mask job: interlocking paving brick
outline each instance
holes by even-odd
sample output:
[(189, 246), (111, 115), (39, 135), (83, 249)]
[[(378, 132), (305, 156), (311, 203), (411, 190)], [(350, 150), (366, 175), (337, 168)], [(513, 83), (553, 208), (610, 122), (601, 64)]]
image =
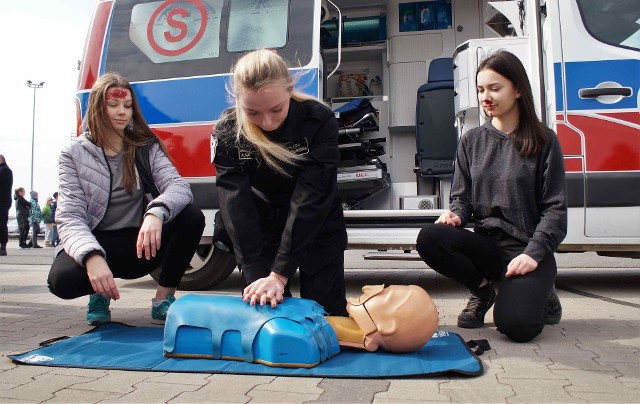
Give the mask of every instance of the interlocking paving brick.
[(128, 393), (134, 390), (134, 385), (154, 375), (156, 373), (150, 372), (118, 371), (109, 371), (106, 376), (84, 383), (79, 383), (73, 386), (76, 389), (122, 393)]
[(9, 398), (21, 400), (32, 400), (40, 402), (53, 398), (56, 391), (57, 391), (91, 379), (77, 376), (65, 376), (53, 374), (44, 374), (37, 376), (28, 382), (7, 390), (0, 391), (0, 398)]
[(200, 386), (190, 385), (182, 385), (158, 383), (154, 382), (143, 381), (134, 385), (134, 390), (117, 398), (101, 401), (102, 402), (135, 403), (159, 403), (166, 402), (176, 397), (186, 391), (192, 391), (197, 390)]
[(577, 344), (578, 347), (585, 350), (595, 352), (597, 356), (594, 361), (601, 362), (635, 362), (640, 359), (637, 348), (619, 344), (615, 339), (610, 341), (592, 341), (585, 343), (581, 343)]
[(439, 390), (441, 384), (450, 380), (450, 378), (438, 377), (438, 378), (419, 380), (400, 380), (392, 379), (387, 390), (376, 394), (373, 403), (391, 403), (407, 401), (408, 402), (414, 401), (431, 402), (449, 402), (449, 397), (441, 394)]
[(71, 388), (65, 388), (54, 393), (54, 398), (46, 401), (48, 403), (61, 403), (65, 404), (72, 403), (94, 403), (101, 402), (104, 400), (112, 400), (121, 397), (123, 393), (116, 393), (100, 391), (95, 391), (79, 390)]
[(155, 375), (148, 378), (147, 381), (157, 383), (180, 384), (189, 385), (193, 385), (204, 386), (210, 382), (206, 379), (211, 376), (211, 374), (199, 373), (167, 373), (163, 374), (159, 373)]
[(289, 377), (278, 377), (271, 382), (272, 383), (258, 385), (251, 391), (264, 390), (285, 392), (309, 394), (315, 394), (319, 395), (323, 393), (323, 389), (319, 388), (318, 385), (322, 380), (321, 378), (311, 378)]
[(585, 392), (572, 392), (571, 396), (585, 401), (591, 403), (621, 403), (625, 404), (638, 402), (638, 393), (621, 394), (619, 393), (609, 393)]
[(553, 379), (563, 379), (562, 376), (552, 373), (548, 366), (554, 363), (547, 358), (537, 357), (500, 357), (494, 358), (492, 357), (490, 362), (500, 364), (502, 367), (505, 373), (497, 374), (498, 380), (509, 379), (536, 379), (540, 380)]
[(615, 379), (624, 385), (629, 388), (636, 389), (640, 389), (640, 361), (636, 361), (631, 363), (613, 362), (612, 363), (604, 362), (601, 364), (604, 366), (608, 366), (619, 372), (620, 376)]
[(498, 374), (503, 374), (502, 366), (491, 363), (485, 363), (485, 372), (481, 377), (471, 378), (452, 378), (448, 381), (440, 384), (440, 395), (449, 396), (453, 402), (502, 402), (514, 395), (514, 391), (510, 386), (500, 383), (497, 377)]
[(183, 392), (170, 401), (172, 403), (214, 402), (241, 403), (245, 403), (250, 401), (252, 397), (246, 394), (256, 386), (270, 383), (275, 378), (271, 376), (252, 376), (215, 374), (205, 378), (210, 382), (206, 385), (201, 387), (197, 390), (188, 392)]
[(3, 383), (14, 386), (19, 386), (33, 381), (35, 377), (43, 374), (51, 372), (51, 368), (42, 367), (36, 366), (16, 366), (6, 370), (0, 372), (0, 379)]
[(621, 376), (619, 372), (599, 371), (569, 370), (559, 370), (552, 370), (553, 373), (560, 375), (569, 380), (572, 384), (564, 388), (571, 394), (577, 392), (607, 393), (624, 394), (634, 391), (618, 381), (617, 378)]
[(252, 402), (261, 403), (279, 403), (277, 404), (285, 403), (290, 404), (314, 402), (320, 395), (318, 394), (307, 393), (261, 390), (255, 390), (255, 389), (246, 394), (252, 398)]
[(324, 390), (323, 394), (316, 400), (308, 402), (309, 404), (314, 403), (371, 403), (377, 393), (387, 391), (390, 382), (388, 380), (370, 379), (325, 379), (317, 386)]
[(574, 403), (580, 401), (568, 394), (564, 387), (570, 385), (569, 381), (565, 379), (559, 380), (539, 380), (533, 381), (521, 378), (511, 378), (509, 379), (500, 379), (503, 383), (511, 387), (515, 395), (506, 399), (507, 403), (529, 403), (533, 402), (544, 403), (569, 402)]

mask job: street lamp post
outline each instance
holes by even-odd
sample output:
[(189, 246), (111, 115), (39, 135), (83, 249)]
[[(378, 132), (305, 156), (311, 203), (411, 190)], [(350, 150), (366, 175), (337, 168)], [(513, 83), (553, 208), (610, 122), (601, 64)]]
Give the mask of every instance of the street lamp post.
[(36, 94), (36, 90), (44, 86), (45, 82), (35, 83), (30, 80), (27, 80), (26, 85), (34, 90), (33, 101), (32, 127), (31, 155), (31, 174), (30, 191), (33, 191), (34, 167), (34, 150), (35, 128), (35, 116)]

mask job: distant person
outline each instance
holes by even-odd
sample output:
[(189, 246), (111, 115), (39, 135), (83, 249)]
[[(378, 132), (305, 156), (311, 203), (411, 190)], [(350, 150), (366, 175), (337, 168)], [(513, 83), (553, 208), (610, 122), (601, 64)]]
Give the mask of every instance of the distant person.
[(53, 200), (51, 206), (51, 212), (52, 226), (50, 240), (50, 245), (55, 248), (59, 243), (59, 235), (57, 230), (56, 217), (57, 206), (58, 198), (58, 193), (57, 191), (53, 193)]
[(32, 248), (43, 248), (38, 243), (38, 235), (40, 232), (40, 224), (42, 221), (42, 216), (41, 209), (38, 202), (38, 193), (32, 190), (30, 193), (31, 198), (30, 201), (30, 206), (31, 204), (29, 219), (31, 224), (32, 234)]
[(42, 208), (42, 221), (45, 226), (45, 247), (51, 246), (51, 238), (50, 240), (52, 229), (52, 219), (51, 210), (52, 198), (48, 197), (45, 203)]
[[(540, 334), (546, 324), (555, 324), (560, 321), (562, 309), (554, 287), (557, 271), (554, 253), (567, 233), (567, 204), (563, 154), (556, 134), (537, 118), (530, 83), (523, 65), (517, 57), (506, 51), (498, 51), (480, 63), (476, 75), (478, 99), (488, 119), (487, 123), (469, 131), (461, 137), (455, 161), (455, 172), (452, 184), (450, 210), (442, 214), (435, 223), (422, 228), (417, 239), (417, 250), (425, 262), (436, 271), (466, 286), (472, 293), (467, 305), (458, 317), (458, 326), (462, 328), (483, 327), (485, 315), (495, 302), (493, 317), (497, 330), (516, 342), (528, 342)], [(463, 228), (473, 217), (474, 232)], [(499, 285), (496, 297), (494, 282)]]
[(27, 242), (29, 230), (29, 220), (31, 205), (24, 197), (25, 193), (23, 186), (15, 189), (14, 195), (16, 214), (19, 230), (19, 247), (24, 249), (32, 247)]
[(168, 309), (175, 300), (174, 294), (198, 246), (205, 224), (203, 212), (192, 204), (193, 198), (189, 184), (181, 177), (173, 164), (163, 143), (148, 126), (140, 110), (136, 95), (130, 83), (123, 77), (114, 73), (107, 73), (97, 79), (90, 92), (84, 126), (89, 132), (74, 139), (63, 150), (60, 157), (59, 200), (55, 215), (61, 243), (48, 277), (49, 290), (59, 298), (70, 299), (90, 295), (86, 319), (89, 324), (96, 325), (111, 320), (110, 301), (121, 298), (114, 278), (138, 279), (160, 268), (160, 274), (155, 296), (151, 301), (151, 317), (153, 323), (164, 323)]
[(8, 232), (8, 214), (12, 204), (11, 198), (13, 182), (13, 176), (12, 171), (7, 164), (4, 156), (0, 154), (0, 256), (4, 256), (7, 255)]

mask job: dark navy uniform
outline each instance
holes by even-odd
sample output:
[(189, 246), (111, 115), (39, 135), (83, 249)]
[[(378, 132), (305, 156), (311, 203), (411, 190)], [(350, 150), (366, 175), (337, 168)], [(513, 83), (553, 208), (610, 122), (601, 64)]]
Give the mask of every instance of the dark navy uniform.
[[(347, 242), (347, 237), (341, 202), (337, 193), (337, 165), (340, 160), (338, 145), (338, 126), (333, 112), (317, 101), (298, 101), (291, 99), (287, 118), (277, 133), (266, 134), (271, 140), (284, 145), (291, 151), (304, 157), (303, 161), (285, 167), (290, 176), (283, 175), (267, 165), (256, 148), (245, 139), (237, 140), (235, 113), (233, 109), (226, 111), (216, 127), (214, 143), (215, 148), (216, 180), (220, 202), (222, 221), (232, 241), (237, 261), (247, 284), (267, 276), (272, 271), (290, 279), (300, 267), (301, 297), (318, 301), (331, 315), (346, 315), (344, 275), (344, 252)], [(286, 295), (291, 296), (287, 286)]]

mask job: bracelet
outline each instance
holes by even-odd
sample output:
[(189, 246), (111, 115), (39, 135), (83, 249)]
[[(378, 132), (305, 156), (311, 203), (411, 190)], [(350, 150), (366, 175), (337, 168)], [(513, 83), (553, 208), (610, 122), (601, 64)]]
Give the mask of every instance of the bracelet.
[(270, 275), (267, 276), (270, 277), (271, 277), (277, 280), (281, 283), (283, 287), (286, 287), (285, 283), (279, 278), (275, 276), (270, 274)]

